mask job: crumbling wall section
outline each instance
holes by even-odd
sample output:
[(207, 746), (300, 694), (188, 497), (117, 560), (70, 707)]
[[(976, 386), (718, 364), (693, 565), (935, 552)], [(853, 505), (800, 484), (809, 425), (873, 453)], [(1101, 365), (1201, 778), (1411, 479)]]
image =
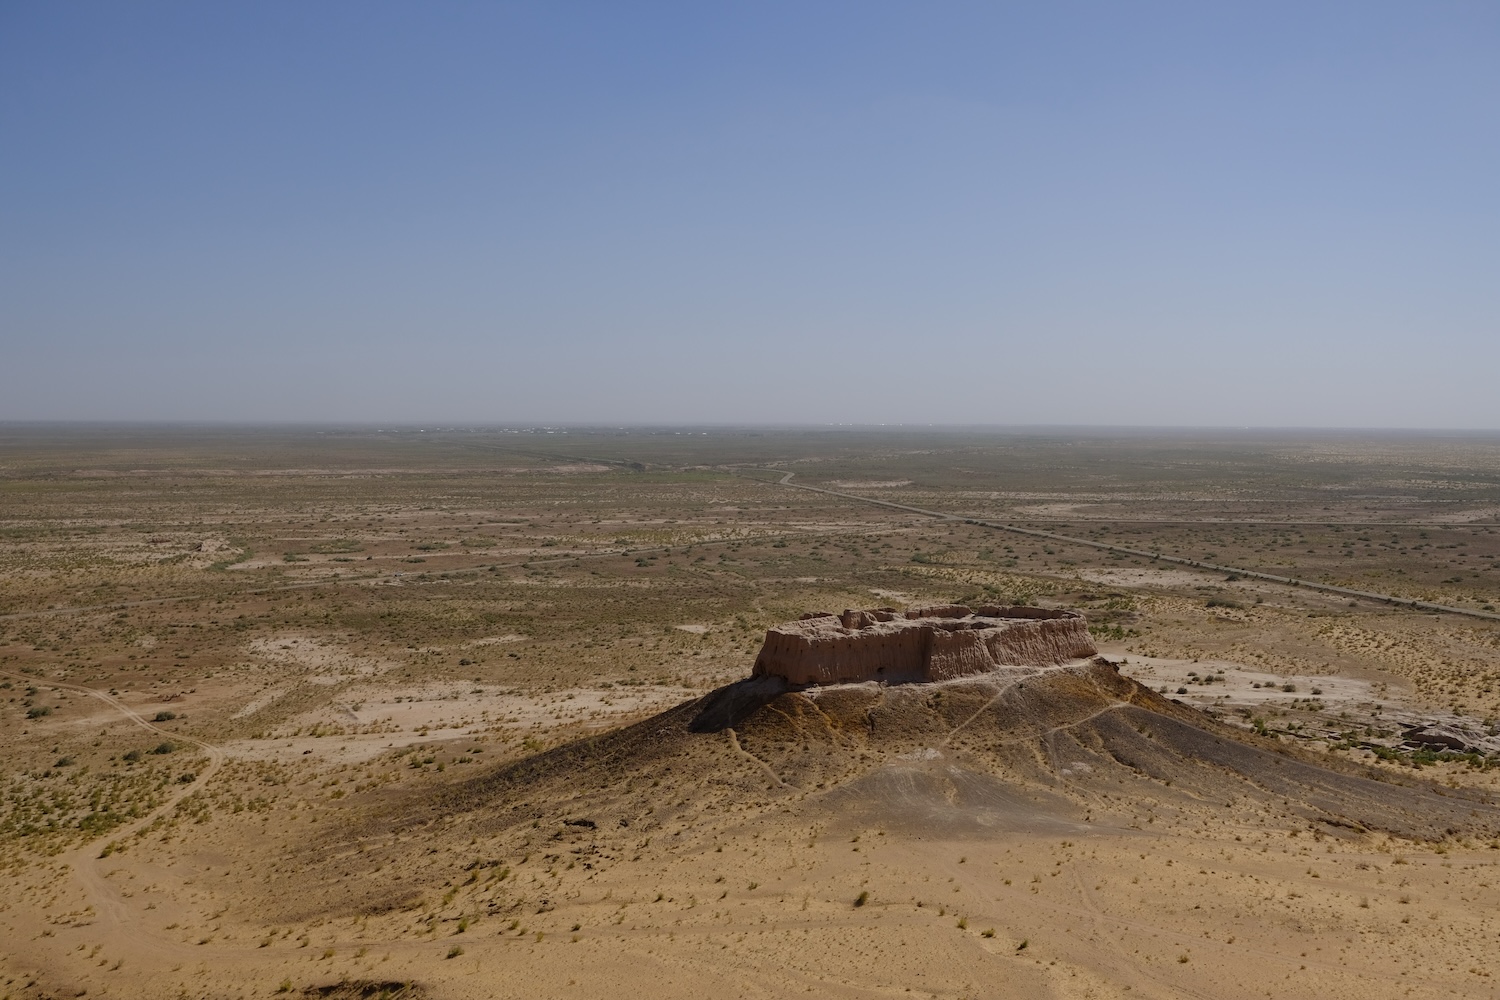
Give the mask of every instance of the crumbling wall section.
[(1082, 616), (1067, 618), (1023, 621), (1009, 628), (987, 634), (986, 643), (994, 662), (999, 665), (1056, 665), (1073, 660), (1095, 656), (1098, 651)]
[(797, 686), (871, 680), (906, 681), (919, 680), (921, 668), (926, 661), (929, 635), (925, 630), (882, 627), (885, 623), (875, 623), (864, 628), (847, 628), (833, 615), (770, 629), (755, 665), (754, 676), (776, 675)]
[(847, 610), (840, 615), (816, 614), (769, 630), (754, 669), (754, 676), (778, 676), (795, 686), (870, 681), (894, 683), (942, 680), (1018, 665), (1055, 665), (1092, 656), (1097, 652), (1081, 614), (1070, 611), (1026, 607), (983, 607), (974, 609), (956, 604), (896, 611), (886, 608), (863, 611)]

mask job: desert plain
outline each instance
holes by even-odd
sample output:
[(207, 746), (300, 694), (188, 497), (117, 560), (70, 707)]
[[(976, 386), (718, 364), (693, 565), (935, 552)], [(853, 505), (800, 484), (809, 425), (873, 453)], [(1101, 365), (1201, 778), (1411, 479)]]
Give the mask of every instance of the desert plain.
[[(0, 997), (1012, 997), (1492, 997), (1500, 993), (1500, 441), (1497, 435), (724, 428), (111, 428), (7, 426), (0, 441)], [(1082, 611), (1103, 659), (1073, 673), (911, 685), (847, 685), (761, 697), (745, 685), (766, 630), (806, 612), (948, 603), (1033, 605)]]

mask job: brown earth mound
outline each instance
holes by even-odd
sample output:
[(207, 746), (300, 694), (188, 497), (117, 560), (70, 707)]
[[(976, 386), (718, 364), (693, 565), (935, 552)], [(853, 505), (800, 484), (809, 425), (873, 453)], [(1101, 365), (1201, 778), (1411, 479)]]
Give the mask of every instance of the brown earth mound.
[(1418, 840), (1500, 836), (1500, 806), (1486, 795), (1298, 749), (1215, 721), (1125, 678), (1103, 657), (1059, 668), (1004, 671), (939, 683), (891, 686), (869, 683), (791, 690), (782, 678), (762, 677), (739, 682), (624, 729), (563, 746), (452, 785), (442, 793), (390, 803), (361, 828), (321, 840), (307, 860), (335, 876), (321, 898), (301, 897), (296, 912), (375, 911), (404, 904), (435, 877), (418, 864), (385, 881), (378, 900), (367, 891), (340, 897), (337, 884), (368, 884), (355, 876), (412, 854), (412, 843), (479, 837), (576, 844), (575, 855), (615, 833), (655, 839), (704, 835), (773, 810), (832, 829), (874, 824), (922, 836), (980, 837), (1006, 830), (1114, 833), (1204, 818), (1256, 828), (1301, 829), (1341, 837), (1376, 831)]

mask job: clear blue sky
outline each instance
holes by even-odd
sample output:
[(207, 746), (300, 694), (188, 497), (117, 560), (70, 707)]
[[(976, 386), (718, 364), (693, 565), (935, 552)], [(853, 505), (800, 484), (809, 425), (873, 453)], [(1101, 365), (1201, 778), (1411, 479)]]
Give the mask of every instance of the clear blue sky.
[(92, 419), (536, 422), (909, 422), (1500, 428), (1500, 6), (1490, 2), (1212, 3), (652, 3), (0, 2), (0, 419)]

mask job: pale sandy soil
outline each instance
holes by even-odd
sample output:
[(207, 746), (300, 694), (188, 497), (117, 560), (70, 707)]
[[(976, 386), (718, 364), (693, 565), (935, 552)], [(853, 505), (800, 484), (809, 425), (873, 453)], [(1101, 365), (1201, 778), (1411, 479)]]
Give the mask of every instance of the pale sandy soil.
[[(343, 688), (336, 703), (285, 718), (267, 738), (230, 741), (223, 748), (231, 758), (250, 760), (293, 760), (312, 753), (318, 761), (363, 762), (395, 748), (482, 737), (511, 742), (539, 738), (554, 742), (560, 734), (600, 731), (691, 698), (692, 691), (676, 686), (611, 687), (606, 689), (575, 689), (540, 695), (486, 685), (448, 682), (440, 684), (396, 685), (351, 684)], [(271, 688), (256, 695), (236, 716), (247, 717), (292, 692), (292, 688)]]
[[(11, 875), (0, 914), (13, 996), (73, 995), (247, 997), (331, 986), (345, 980), (419, 984), (425, 997), (616, 997), (623, 989), (656, 996), (911, 995), (933, 997), (1317, 997), (1496, 996), (1500, 853), (1485, 844), (1415, 845), (1376, 834), (1330, 837), (1294, 822), (1272, 827), (1226, 803), (1153, 819), (1136, 829), (1038, 817), (960, 834), (900, 811), (882, 823), (879, 809), (828, 812), (817, 793), (651, 838), (606, 828), (540, 835), (531, 851), (499, 858), (507, 875), (434, 886), (425, 900), (392, 912), (340, 912), (289, 921), (254, 919), (256, 885), (227, 876), (256, 838), (300, 839), (330, 820), (313, 803), (226, 815), (133, 837), (188, 799), (248, 778), (219, 767), (220, 760), (274, 762), (335, 773), (418, 741), (429, 750), (519, 729), (544, 732), (642, 714), (686, 695), (683, 691), (580, 690), (528, 697), (451, 685), (358, 689), (360, 722), (393, 721), (400, 734), (230, 742), (200, 760), (201, 779), (110, 840), (128, 848), (103, 858), (98, 841)], [(1135, 657), (1126, 666), (1144, 681), (1171, 684), (1213, 671), (1227, 678), (1193, 697), (1254, 704), (1286, 698), (1279, 684), (1320, 685), (1329, 703), (1363, 704), (1377, 693), (1369, 680), (1272, 675), (1238, 664)], [(885, 769), (946, 768), (951, 751), (934, 745), (893, 758)], [(484, 857), (486, 848), (443, 837), (432, 848)], [(299, 642), (317, 654), (302, 666), (323, 667), (328, 650)]]
[[(1380, 703), (1390, 704), (1389, 685), (1371, 680), (1331, 675), (1278, 674), (1231, 661), (1218, 659), (1184, 660), (1135, 655), (1122, 658), (1122, 672), (1155, 689), (1167, 688), (1176, 697), (1196, 707), (1286, 705), (1315, 697), (1329, 710), (1368, 709)], [(1200, 687), (1199, 678), (1212, 675), (1216, 680)], [(1184, 693), (1175, 689), (1184, 685), (1189, 687)], [(1290, 684), (1293, 690), (1282, 690)]]
[(1252, 833), (1227, 817), (1190, 828), (1123, 833), (1081, 829), (1059, 837), (1012, 832), (981, 838), (944, 839), (853, 828), (807, 826), (791, 817), (762, 819), (718, 835), (652, 849), (635, 841), (633, 860), (599, 872), (539, 861), (516, 868), (515, 883), (548, 894), (543, 907), (486, 916), (486, 898), (505, 897), (504, 889), (463, 888), (473, 914), (462, 932), (451, 917), (431, 925), (412, 914), (325, 919), (290, 925), (242, 925), (219, 915), (235, 900), (196, 885), (237, 844), (223, 834), (95, 868), (86, 894), (62, 869), (28, 880), (25, 901), (8, 903), (0, 917), (36, 972), (106, 996), (267, 996), (288, 979), (299, 988), (355, 979), (420, 982), (432, 996), (617, 996), (623, 988), (655, 996), (873, 995), (1075, 997), (1494, 996), (1493, 912), (1500, 903), (1500, 874), (1494, 851), (1453, 849), (1441, 855), (1400, 845), (1346, 843)]
[(499, 644), (525, 641), (529, 637), (519, 634), (508, 634), (490, 637), (473, 640), (463, 644), (464, 648), (475, 648)]
[(1086, 581), (1107, 586), (1128, 587), (1150, 587), (1165, 588), (1188, 587), (1203, 583), (1204, 574), (1185, 570), (1120, 568), (1086, 568), (1078, 570), (1078, 576)]
[(305, 633), (285, 633), (253, 640), (247, 644), (247, 652), (254, 658), (268, 661), (280, 667), (291, 667), (309, 683), (328, 685), (343, 683), (355, 678), (375, 676), (391, 668), (394, 664), (390, 661), (356, 655), (324, 638)]

